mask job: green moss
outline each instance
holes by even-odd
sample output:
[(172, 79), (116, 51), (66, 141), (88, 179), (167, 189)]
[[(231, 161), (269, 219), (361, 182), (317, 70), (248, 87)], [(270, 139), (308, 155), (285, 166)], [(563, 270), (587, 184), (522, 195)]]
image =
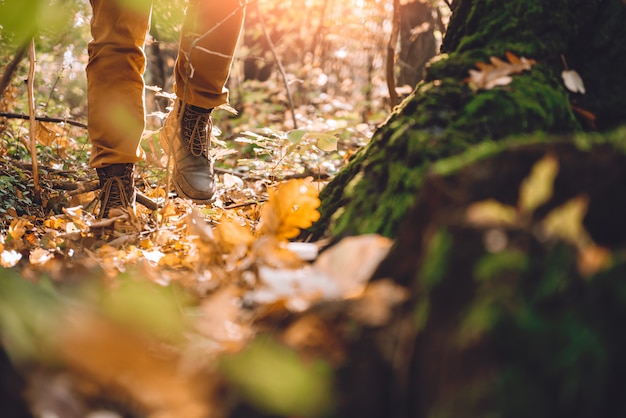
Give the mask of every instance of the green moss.
[(479, 281), (487, 281), (509, 271), (518, 272), (525, 270), (528, 266), (529, 262), (528, 257), (522, 251), (509, 250), (494, 254), (487, 254), (476, 263), (473, 274), (474, 278)]

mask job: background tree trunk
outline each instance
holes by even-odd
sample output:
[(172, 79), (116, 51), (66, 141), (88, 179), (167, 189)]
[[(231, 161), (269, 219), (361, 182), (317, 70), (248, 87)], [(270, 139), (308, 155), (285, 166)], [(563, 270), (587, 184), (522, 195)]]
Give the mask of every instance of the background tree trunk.
[[(321, 218), (311, 232), (318, 237), (329, 231), (335, 237), (374, 232), (393, 237), (406, 213), (413, 206), (430, 164), (441, 158), (457, 154), (474, 144), (499, 140), (508, 136), (535, 132), (562, 133), (582, 131), (592, 126), (601, 131), (613, 128), (626, 120), (626, 49), (626, 5), (620, 0), (522, 0), (505, 2), (485, 0), (459, 0), (454, 3), (454, 10), (442, 49), (449, 55), (428, 67), (425, 81), (377, 131), (369, 145), (358, 153), (351, 162), (322, 192)], [(529, 71), (515, 75), (509, 85), (488, 90), (472, 91), (464, 80), (478, 61), (488, 62), (492, 56), (504, 59), (506, 51), (536, 60), (537, 64)], [(586, 94), (568, 92), (561, 80), (564, 56), (569, 68), (577, 71), (585, 82)]]
[(428, 1), (416, 0), (401, 5), (400, 12), (401, 19), (400, 34), (400, 49), (397, 63), (399, 68), (398, 86), (408, 85), (414, 87), (423, 79), (426, 63), (437, 54), (437, 45), (434, 33), (436, 29), (443, 30), (435, 17), (435, 10)]

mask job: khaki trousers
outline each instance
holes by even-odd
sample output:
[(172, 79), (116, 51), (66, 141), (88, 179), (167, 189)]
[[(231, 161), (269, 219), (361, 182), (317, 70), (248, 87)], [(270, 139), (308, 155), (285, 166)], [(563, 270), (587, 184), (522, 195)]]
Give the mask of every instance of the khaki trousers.
[[(114, 163), (133, 163), (143, 159), (143, 152), (139, 145), (145, 122), (144, 81), (143, 76), (146, 64), (144, 45), (150, 22), (151, 1), (103, 0), (90, 0), (93, 11), (91, 26), (92, 40), (88, 45), (89, 61), (86, 69), (88, 94), (88, 132), (92, 147), (90, 165), (97, 169)], [(183, 24), (178, 55), (175, 67), (175, 94), (186, 103), (204, 108), (213, 108), (228, 102), (228, 92), (225, 86), (231, 67), (232, 59), (241, 30), (244, 12), (239, 0), (189, 0)]]

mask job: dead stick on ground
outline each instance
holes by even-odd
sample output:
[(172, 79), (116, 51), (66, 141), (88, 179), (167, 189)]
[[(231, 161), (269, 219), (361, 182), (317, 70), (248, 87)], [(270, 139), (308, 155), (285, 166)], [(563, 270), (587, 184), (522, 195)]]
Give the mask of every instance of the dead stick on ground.
[(34, 186), (34, 191), (37, 197), (40, 192), (37, 160), (36, 139), (36, 124), (35, 109), (34, 86), (34, 81), (35, 67), (36, 63), (34, 38), (31, 38), (29, 49), (30, 66), (28, 76), (28, 85), (27, 87), (28, 93), (30, 123), (30, 150), (32, 161), (32, 167)]

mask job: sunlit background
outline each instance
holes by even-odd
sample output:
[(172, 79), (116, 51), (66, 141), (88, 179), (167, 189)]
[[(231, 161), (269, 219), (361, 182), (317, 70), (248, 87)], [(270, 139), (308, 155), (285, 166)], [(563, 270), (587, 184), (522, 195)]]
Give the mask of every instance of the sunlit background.
[[(293, 123), (289, 116), (285, 82), (277, 64), (278, 59), (285, 70), (284, 76), (298, 114), (304, 115), (303, 124), (310, 123), (311, 116), (331, 113), (335, 117), (352, 121), (379, 123), (389, 111), (385, 66), (388, 45), (393, 26), (393, 0), (260, 0), (248, 3), (245, 28), (234, 64), (229, 84), (232, 104), (240, 113), (240, 118), (246, 119), (246, 111), (257, 112), (260, 107), (270, 106), (269, 116), (260, 123), (284, 125), (288, 129)], [(84, 69), (87, 59), (86, 48), (90, 38), (89, 31), (90, 7), (87, 1), (71, 0), (50, 3), (34, 0), (23, 2), (13, 0), (2, 3), (3, 13), (0, 23), (4, 28), (0, 33), (3, 61), (7, 61), (19, 45), (19, 40), (36, 30), (38, 73), (36, 83), (38, 87), (38, 112), (42, 114), (86, 120), (86, 105)], [(170, 92), (172, 87), (171, 69), (174, 63), (179, 29), (185, 2), (181, 0), (169, 1), (159, 0), (153, 4), (152, 26), (146, 50), (149, 62), (146, 77), (147, 84)], [(445, 20), (447, 8), (437, 0), (426, 0), (432, 22)], [(151, 89), (147, 94), (148, 112), (164, 111), (168, 101), (155, 98)], [(442, 28), (431, 24), (427, 29), (440, 41)], [(25, 87), (15, 82), (11, 95), (20, 97)], [(403, 86), (401, 60), (396, 64), (396, 75), (400, 76), (399, 87)], [(149, 127), (156, 128), (162, 122), (157, 118), (148, 118)], [(23, 111), (22, 104), (15, 99), (12, 110)], [(230, 120), (225, 129), (229, 128), (238, 121)], [(59, 6), (62, 2), (64, 13), (59, 13)]]

